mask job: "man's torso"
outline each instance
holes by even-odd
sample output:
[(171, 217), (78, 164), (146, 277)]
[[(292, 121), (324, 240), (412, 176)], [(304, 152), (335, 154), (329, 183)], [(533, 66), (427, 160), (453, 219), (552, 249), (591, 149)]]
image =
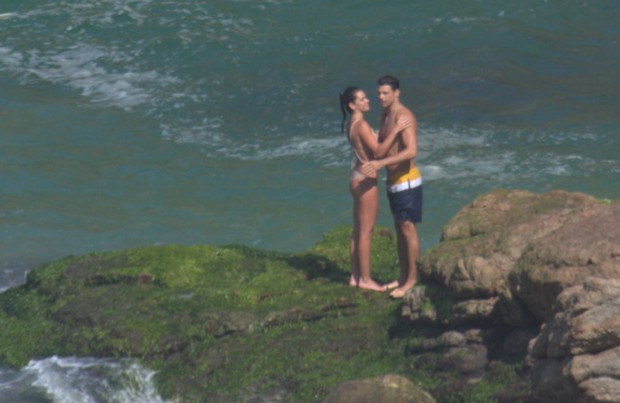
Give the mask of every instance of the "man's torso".
[[(412, 113), (405, 107), (401, 105), (397, 109), (387, 111), (383, 110), (379, 135), (379, 141), (383, 141), (390, 131), (395, 127), (397, 118), (413, 117)], [(410, 169), (411, 165), (411, 160), (407, 160), (399, 163), (387, 165), (386, 169), (389, 177), (407, 173)], [(389, 157), (395, 155), (405, 147), (402, 137), (402, 133), (399, 133), (394, 142), (387, 152), (385, 157)]]

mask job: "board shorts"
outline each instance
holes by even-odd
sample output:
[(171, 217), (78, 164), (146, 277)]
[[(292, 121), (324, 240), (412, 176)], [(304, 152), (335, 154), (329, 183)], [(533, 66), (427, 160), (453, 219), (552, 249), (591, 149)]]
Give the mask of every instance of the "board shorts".
[(410, 171), (396, 178), (388, 178), (387, 189), (387, 193), (391, 211), (395, 220), (400, 221), (408, 221), (419, 224), (422, 220), (422, 179), (417, 167), (413, 166)]

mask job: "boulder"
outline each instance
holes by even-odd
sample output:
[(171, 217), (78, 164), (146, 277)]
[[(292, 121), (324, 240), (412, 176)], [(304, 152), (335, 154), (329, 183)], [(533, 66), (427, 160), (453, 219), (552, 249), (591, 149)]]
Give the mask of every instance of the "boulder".
[(409, 380), (401, 376), (389, 374), (384, 376), (346, 382), (339, 385), (330, 393), (324, 401), (324, 403), (366, 403), (389, 402), (416, 403), (433, 403), (436, 401), (427, 392), (417, 387)]
[[(455, 301), (488, 299), (493, 309), (484, 308), (487, 321), (519, 326), (532, 322), (531, 314), (539, 310), (523, 304), (531, 299), (528, 292), (534, 288), (519, 288), (528, 277), (530, 267), (526, 263), (536, 256), (530, 249), (538, 244), (545, 237), (549, 238), (569, 220), (581, 212), (604, 207), (593, 198), (584, 194), (555, 191), (542, 194), (535, 194), (523, 191), (498, 189), (479, 197), (459, 211), (444, 227), (441, 242), (423, 255), (419, 263), (419, 272), (422, 277), (442, 286)], [(553, 299), (562, 289), (550, 285), (543, 295)], [(473, 321), (478, 322), (480, 316), (473, 316)], [(535, 306), (539, 307), (540, 301), (536, 301)], [(546, 307), (552, 305), (545, 300)], [(518, 272), (516, 267), (523, 267)], [(529, 252), (524, 259), (523, 254)]]
[(620, 202), (612, 205), (596, 204), (574, 211), (572, 215), (566, 219), (565, 224), (554, 231), (532, 243), (518, 263), (509, 279), (511, 292), (527, 305), (528, 309), (541, 321), (547, 321), (554, 313), (554, 306), (556, 298), (563, 290), (574, 285), (582, 284), (587, 277), (596, 277), (606, 279), (620, 279), (620, 228), (618, 224), (620, 216)]
[[(531, 374), (535, 385), (534, 389), (540, 396), (556, 396), (557, 390), (548, 386), (561, 383), (570, 389), (580, 391), (586, 401), (603, 402), (619, 402), (620, 354), (620, 309), (620, 280), (591, 277), (585, 280), (583, 284), (567, 288), (558, 296), (556, 306), (557, 312), (552, 319), (544, 324), (539, 335), (530, 342), (528, 359), (531, 366)], [(546, 383), (536, 382), (542, 372), (545, 374)]]
[(501, 345), (487, 337), (482, 337), (490, 355), (522, 354), (531, 380), (533, 398), (557, 401), (620, 402), (620, 268), (620, 203), (601, 202), (585, 194), (556, 191), (538, 194), (521, 191), (499, 189), (478, 197), (454, 216), (444, 228), (440, 243), (425, 253), (419, 260), (419, 272), (423, 285), (410, 290), (403, 300), (403, 315), (415, 324), (433, 325), (456, 329), (476, 329), (482, 327), (495, 334), (509, 335), (512, 340)]

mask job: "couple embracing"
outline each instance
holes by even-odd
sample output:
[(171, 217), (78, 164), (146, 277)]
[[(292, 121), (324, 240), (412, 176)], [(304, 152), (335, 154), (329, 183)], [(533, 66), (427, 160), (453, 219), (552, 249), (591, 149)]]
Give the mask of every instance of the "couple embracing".
[[(400, 102), (399, 80), (391, 76), (383, 76), (378, 81), (378, 98), (382, 111), (380, 129), (377, 136), (364, 118), (364, 114), (370, 110), (369, 101), (364, 91), (356, 87), (348, 87), (340, 96), (340, 104), (343, 115), (342, 128), (351, 146), (352, 162), (352, 170), (349, 185), (353, 200), (353, 230), (350, 243), (351, 271), (349, 285), (380, 292), (391, 290), (390, 295), (394, 298), (402, 298), (406, 292), (416, 284), (417, 278), (416, 261), (420, 250), (416, 224), (421, 222), (422, 210), (422, 180), (418, 169), (413, 162), (417, 152), (416, 121), (413, 113)], [(400, 268), (400, 278), (385, 285), (378, 284), (370, 277), (370, 249), (372, 232), (377, 214), (378, 204), (377, 173), (384, 166), (387, 172), (387, 194), (397, 237), (397, 250)]]

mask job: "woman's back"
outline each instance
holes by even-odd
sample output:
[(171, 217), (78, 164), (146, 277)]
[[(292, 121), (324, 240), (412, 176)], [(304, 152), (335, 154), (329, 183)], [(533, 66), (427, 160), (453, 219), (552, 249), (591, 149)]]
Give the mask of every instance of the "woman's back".
[(354, 169), (371, 160), (373, 155), (372, 151), (364, 142), (362, 138), (361, 132), (366, 130), (371, 133), (375, 141), (377, 140), (377, 135), (370, 127), (364, 119), (358, 119), (351, 122), (347, 131), (347, 137), (351, 147), (351, 168)]

